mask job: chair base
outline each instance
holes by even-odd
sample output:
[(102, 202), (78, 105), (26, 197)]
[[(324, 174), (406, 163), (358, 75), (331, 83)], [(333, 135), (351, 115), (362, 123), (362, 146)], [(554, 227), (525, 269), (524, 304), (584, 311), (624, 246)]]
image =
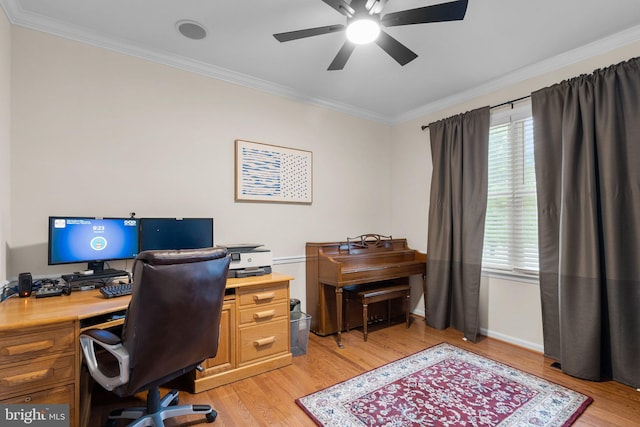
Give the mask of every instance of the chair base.
[(210, 405), (177, 405), (179, 392), (176, 390), (172, 390), (160, 400), (159, 395), (159, 388), (154, 388), (149, 390), (147, 407), (137, 407), (114, 410), (109, 414), (106, 426), (111, 427), (115, 426), (118, 420), (123, 419), (135, 420), (127, 426), (130, 427), (140, 427), (144, 426), (163, 427), (165, 419), (186, 415), (200, 414), (205, 416), (209, 423), (214, 422), (217, 416), (217, 412), (212, 409)]

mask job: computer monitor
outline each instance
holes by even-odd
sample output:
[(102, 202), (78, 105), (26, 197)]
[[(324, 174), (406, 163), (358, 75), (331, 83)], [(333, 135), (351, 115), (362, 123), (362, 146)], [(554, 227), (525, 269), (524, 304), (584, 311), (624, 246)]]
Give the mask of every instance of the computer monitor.
[(140, 251), (149, 250), (166, 250), (195, 249), (212, 247), (214, 243), (213, 218), (140, 218)]
[(136, 258), (139, 246), (138, 230), (139, 220), (134, 218), (102, 218), (80, 217), (56, 217), (49, 217), (48, 258), (48, 265), (79, 263), (88, 262), (88, 269), (97, 273), (103, 271), (105, 261)]

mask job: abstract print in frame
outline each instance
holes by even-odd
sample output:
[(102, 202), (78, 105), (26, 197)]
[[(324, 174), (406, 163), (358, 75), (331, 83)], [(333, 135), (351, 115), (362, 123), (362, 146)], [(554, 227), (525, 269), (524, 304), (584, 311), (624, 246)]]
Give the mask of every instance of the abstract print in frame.
[(242, 140), (236, 140), (235, 187), (235, 201), (251, 201), (312, 204), (312, 152), (260, 143)]

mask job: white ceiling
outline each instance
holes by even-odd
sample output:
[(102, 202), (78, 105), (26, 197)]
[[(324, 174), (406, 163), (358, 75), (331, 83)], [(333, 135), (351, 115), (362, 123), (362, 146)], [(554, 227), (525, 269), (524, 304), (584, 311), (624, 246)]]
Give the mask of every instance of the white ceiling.
[[(278, 94), (308, 101), (373, 120), (389, 123), (401, 122), (585, 58), (640, 39), (640, 0), (471, 0), (464, 21), (390, 27), (385, 30), (420, 56), (403, 68), (375, 44), (357, 47), (343, 71), (326, 71), (344, 41), (344, 32), (329, 34), (283, 43), (278, 42), (271, 34), (345, 22), (346, 18), (320, 0), (0, 0), (2, 6), (13, 24), (54, 34)], [(204, 40), (188, 40), (177, 31), (175, 23), (184, 19), (197, 21), (207, 29), (208, 35)], [(440, 3), (446, 0), (390, 0), (382, 14)]]

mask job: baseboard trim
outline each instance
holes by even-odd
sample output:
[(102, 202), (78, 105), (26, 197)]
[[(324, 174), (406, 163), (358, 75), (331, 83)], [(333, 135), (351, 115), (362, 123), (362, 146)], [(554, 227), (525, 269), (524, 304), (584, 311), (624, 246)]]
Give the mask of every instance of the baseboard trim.
[(515, 345), (521, 347), (540, 353), (544, 353), (544, 346), (536, 343), (524, 340), (508, 335), (493, 331), (484, 328), (480, 328), (480, 333), (485, 336), (492, 338)]
[[(531, 350), (540, 353), (544, 353), (544, 349), (543, 345), (532, 342), (484, 328), (480, 328), (480, 334), (488, 337)], [(297, 264), (306, 262), (306, 255), (299, 255), (297, 256), (288, 256), (273, 258), (273, 265)], [(424, 320), (425, 314), (422, 303), (420, 303), (418, 308), (417, 306), (415, 310), (411, 311), (411, 314), (422, 317)]]

